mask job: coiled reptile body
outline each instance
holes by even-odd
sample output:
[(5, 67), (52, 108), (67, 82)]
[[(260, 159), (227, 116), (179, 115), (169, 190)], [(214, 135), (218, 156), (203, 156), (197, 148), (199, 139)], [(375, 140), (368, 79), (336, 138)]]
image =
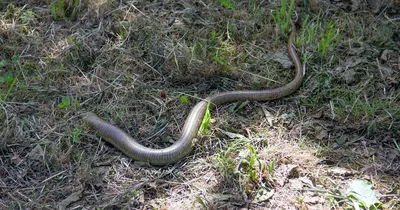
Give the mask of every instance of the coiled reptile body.
[(147, 162), (153, 165), (166, 165), (174, 163), (178, 161), (190, 153), (193, 147), (193, 140), (196, 136), (201, 125), (207, 107), (208, 101), (215, 105), (219, 105), (223, 103), (238, 101), (264, 101), (277, 99), (283, 97), (292, 93), (300, 87), (303, 77), (300, 60), (295, 51), (293, 44), (296, 33), (294, 23), (291, 21), (291, 31), (288, 42), (288, 53), (295, 67), (296, 75), (294, 79), (289, 83), (281, 87), (265, 90), (258, 90), (236, 91), (224, 92), (210, 96), (195, 105), (190, 112), (183, 127), (181, 136), (172, 146), (162, 149), (155, 149), (146, 147), (140, 144), (134, 139), (122, 130), (101, 119), (94, 114), (89, 112), (84, 116), (83, 120), (92, 126), (95, 130), (99, 131), (100, 135), (107, 141), (112, 144), (128, 156), (136, 160)]

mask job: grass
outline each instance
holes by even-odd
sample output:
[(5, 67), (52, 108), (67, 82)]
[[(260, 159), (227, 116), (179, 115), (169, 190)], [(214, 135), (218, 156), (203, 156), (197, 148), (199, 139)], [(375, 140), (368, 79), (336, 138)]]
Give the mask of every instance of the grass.
[[(327, 57), (328, 53), (332, 52), (333, 49), (335, 49), (340, 40), (341, 36), (341, 29), (337, 27), (337, 23), (330, 21), (326, 23), (321, 22), (322, 14), (320, 10), (318, 14), (314, 19), (316, 19), (310, 22), (310, 16), (306, 15), (302, 23), (302, 30), (299, 35), (299, 37), (296, 41), (297, 44), (301, 46), (317, 46), (317, 52), (321, 54), (321, 57)], [(313, 52), (303, 52), (304, 56), (310, 55), (315, 53)], [(307, 61), (308, 59), (307, 57), (303, 57), (303, 60)]]
[[(21, 67), (19, 63), (19, 58), (20, 57), (16, 56), (12, 58), (12, 65), (8, 65), (7, 61), (3, 60), (1, 66), (4, 67), (12, 68), (14, 70), (10, 71), (5, 72), (3, 77), (0, 77), (0, 83), (4, 83), (4, 89), (6, 93), (4, 95), (0, 93), (0, 101), (6, 101), (11, 92), (16, 86), (20, 89), (24, 87), (23, 83), (21, 83), (21, 82), (17, 84), (18, 78), (21, 72)], [(14, 75), (12, 71), (17, 72), (15, 76)]]
[(215, 166), (226, 178), (230, 184), (236, 185), (239, 190), (238, 194), (244, 194), (249, 199), (257, 199), (258, 193), (261, 190), (267, 189), (271, 190), (272, 181), (271, 177), (273, 173), (273, 163), (264, 163), (257, 157), (256, 150), (245, 137), (235, 134), (240, 137), (233, 140), (233, 141), (224, 153), (220, 153), (214, 157)]
[(236, 6), (236, 4), (234, 0), (219, 0), (219, 1), (223, 7), (227, 8), (228, 9), (235, 8)]
[(208, 129), (211, 118), (210, 110), (210, 106), (211, 102), (208, 102), (207, 105), (205, 113), (203, 118), (202, 121), (200, 128), (198, 132), (200, 134), (204, 133), (207, 129)]
[(322, 35), (318, 45), (318, 52), (320, 52), (324, 55), (327, 55), (328, 51), (328, 48), (335, 48), (337, 44), (339, 39), (337, 37), (339, 36), (340, 32), (340, 30), (336, 28), (336, 24), (334, 22), (330, 21), (328, 24), (327, 28), (325, 31)]
[[(397, 17), (399, 13), (391, 14), (390, 6), (381, 13), (351, 12), (337, 6), (311, 13), (310, 8), (298, 6), (291, 1), (280, 1), (275, 4), (267, 1), (207, 1), (201, 2), (183, 1), (182, 5), (172, 1), (65, 1), (58, 0), (24, 5), (19, 2), (0, 6), (0, 162), (0, 209), (55, 209), (65, 204), (66, 208), (93, 208), (148, 209), (253, 208), (292, 208), (338, 209), (353, 207), (340, 192), (351, 180), (369, 178), (379, 199), (387, 209), (397, 209), (398, 169), (399, 144), (397, 139), (400, 119), (397, 63), (399, 58), (395, 51), (397, 42), (396, 33), (400, 29), (399, 21), (387, 22), (387, 18)], [(293, 67), (284, 68), (290, 18), (296, 21), (297, 32), (295, 45), (306, 71), (302, 86), (292, 95), (270, 102), (242, 102), (220, 105), (205, 117), (209, 128), (198, 137), (193, 153), (175, 165), (158, 168), (141, 166), (99, 138), (97, 134), (81, 121), (82, 112), (91, 111), (127, 132), (147, 147), (163, 148), (173, 144), (190, 109), (200, 99), (219, 92), (234, 90), (274, 88), (287, 83), (293, 78)]]
[(53, 18), (55, 21), (60, 20), (71, 20), (75, 19), (79, 9), (80, 0), (70, 0), (72, 1), (64, 0), (53, 0), (55, 1), (50, 1), (48, 4), (51, 10)]
[(277, 29), (282, 32), (284, 33), (288, 31), (290, 28), (291, 27), (290, 22), (294, 6), (294, 0), (290, 0), (290, 2), (288, 6), (287, 4), (287, 0), (281, 0), (280, 3), (280, 7), (279, 7), (275, 10), (275, 14), (271, 17), (273, 17), (273, 19), (277, 25)]

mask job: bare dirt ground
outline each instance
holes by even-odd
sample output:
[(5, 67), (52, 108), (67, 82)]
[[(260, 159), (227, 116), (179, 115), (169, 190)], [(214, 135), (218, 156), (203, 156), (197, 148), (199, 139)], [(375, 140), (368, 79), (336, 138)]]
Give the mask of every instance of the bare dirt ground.
[(126, 131), (147, 147), (165, 148), (174, 142), (190, 109), (198, 100), (214, 93), (233, 90), (274, 88), (287, 83), (293, 78), (293, 66), (286, 52), (287, 30), (277, 14), (287, 11), (279, 1), (159, 0), (140, 1), (114, 0), (62, 1), (16, 0), (0, 2), (0, 209), (356, 209), (361, 206), (347, 193), (353, 180), (363, 180), (372, 185), (377, 209), (400, 209), (400, 54), (400, 1), (335, 1), (312, 0), (296, 1), (290, 17), (296, 21), (297, 32), (295, 45), (305, 71), (305, 78), (299, 90), (287, 97), (269, 102), (240, 102), (223, 105), (212, 111), (210, 128), (198, 137), (194, 151), (176, 164), (163, 167), (146, 166), (132, 160), (106, 142), (80, 118), (88, 110)]

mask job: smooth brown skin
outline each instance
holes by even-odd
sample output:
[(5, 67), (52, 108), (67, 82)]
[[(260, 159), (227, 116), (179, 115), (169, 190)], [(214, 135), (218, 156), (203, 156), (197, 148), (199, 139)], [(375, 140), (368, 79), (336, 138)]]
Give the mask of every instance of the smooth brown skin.
[(284, 86), (278, 88), (266, 90), (258, 90), (236, 91), (224, 92), (210, 96), (198, 103), (191, 111), (185, 122), (181, 136), (174, 144), (169, 147), (162, 149), (155, 149), (146, 147), (140, 144), (125, 132), (118, 128), (101, 119), (93, 113), (87, 113), (83, 120), (89, 124), (103, 136), (105, 140), (112, 144), (128, 156), (136, 160), (147, 162), (153, 165), (166, 165), (174, 163), (178, 161), (190, 153), (194, 145), (193, 139), (195, 138), (201, 125), (207, 106), (208, 102), (216, 106), (226, 102), (241, 101), (264, 101), (277, 99), (289, 95), (299, 88), (302, 82), (303, 77), (303, 73), (301, 69), (301, 62), (294, 49), (293, 44), (296, 32), (294, 23), (291, 20), (291, 31), (288, 43), (288, 53), (296, 69), (296, 76), (292, 81)]

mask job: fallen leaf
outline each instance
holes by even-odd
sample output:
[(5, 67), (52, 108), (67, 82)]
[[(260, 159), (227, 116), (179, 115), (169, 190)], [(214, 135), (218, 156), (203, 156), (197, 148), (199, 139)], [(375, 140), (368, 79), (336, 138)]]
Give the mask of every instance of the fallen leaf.
[(360, 206), (361, 207), (368, 209), (381, 209), (382, 204), (377, 198), (374, 191), (373, 190), (373, 186), (369, 181), (363, 180), (353, 180), (349, 185), (347, 189), (346, 195), (352, 200), (355, 206), (354, 206), (357, 210)]
[(356, 73), (354, 69), (347, 69), (342, 75), (343, 79), (345, 80), (346, 84), (350, 84), (354, 82), (355, 80)]
[(300, 177), (299, 180), (305, 184), (309, 185), (308, 186), (308, 187), (312, 187), (313, 189), (314, 186), (313, 181), (312, 183), (312, 179), (311, 181), (308, 177)]
[(387, 61), (389, 56), (387, 56), (391, 54), (395, 51), (386, 49), (382, 52), (380, 59), (384, 61)]
[(351, 171), (345, 168), (337, 167), (332, 167), (327, 170), (327, 174), (333, 176), (341, 176), (341, 177), (353, 175), (354, 173)]
[(354, 43), (352, 47), (349, 49), (347, 53), (350, 55), (359, 55), (363, 53), (364, 51), (365, 53), (365, 44), (361, 42), (358, 42)]
[(393, 70), (391, 67), (383, 64), (380, 64), (379, 66), (379, 70), (381, 74), (381, 76), (380, 74), (382, 80), (385, 80), (385, 78), (390, 77), (392, 76), (394, 71)]
[(267, 121), (271, 127), (273, 124), (274, 117), (263, 105), (262, 109), (265, 116), (267, 120)]
[(289, 57), (287, 53), (283, 51), (276, 51), (275, 53), (271, 55), (270, 59), (277, 62), (281, 64), (284, 69), (290, 68), (293, 64)]
[(358, 10), (360, 5), (360, 1), (362, 0), (351, 0), (352, 5), (351, 6), (351, 11), (353, 12)]
[(66, 207), (72, 203), (73, 203), (79, 200), (82, 196), (83, 189), (81, 189), (71, 194), (66, 198), (60, 202), (59, 201), (58, 208), (60, 210), (68, 209)]
[(248, 140), (248, 138), (243, 135), (239, 134), (226, 131), (222, 130), (223, 129), (218, 129), (220, 132), (228, 136), (229, 138), (234, 139), (243, 139)]
[(292, 190), (302, 190), (304, 189), (304, 185), (302, 181), (298, 179), (292, 179), (294, 180), (289, 180), (290, 188)]
[(351, 57), (346, 60), (345, 65), (346, 69), (355, 67), (362, 63), (366, 62), (365, 60), (359, 57), (353, 56), (355, 57)]
[(305, 195), (305, 198), (304, 196), (303, 202), (307, 203), (308, 204), (312, 204), (314, 205), (319, 203), (323, 203), (325, 200), (322, 196), (312, 195)]
[(315, 129), (315, 138), (319, 140), (322, 140), (328, 138), (328, 132), (321, 126), (316, 126)]
[(11, 158), (11, 163), (17, 166), (21, 164), (24, 160), (20, 158), (21, 157), (17, 154), (14, 154)]
[(262, 188), (258, 190), (253, 201), (253, 202), (257, 203), (266, 201), (268, 200), (274, 195), (275, 191), (274, 189), (270, 189)]
[(32, 159), (33, 160), (43, 161), (44, 159), (44, 152), (41, 146), (39, 144), (35, 147), (27, 154), (28, 158)]
[(321, 110), (312, 115), (313, 118), (318, 119), (322, 117), (322, 115), (323, 115)]
[(276, 169), (275, 173), (275, 177), (277, 182), (280, 186), (284, 186), (288, 179), (298, 177), (298, 167), (297, 165), (289, 164), (287, 165), (282, 165)]
[(161, 98), (166, 99), (166, 91), (164, 90), (160, 90), (160, 94)]

